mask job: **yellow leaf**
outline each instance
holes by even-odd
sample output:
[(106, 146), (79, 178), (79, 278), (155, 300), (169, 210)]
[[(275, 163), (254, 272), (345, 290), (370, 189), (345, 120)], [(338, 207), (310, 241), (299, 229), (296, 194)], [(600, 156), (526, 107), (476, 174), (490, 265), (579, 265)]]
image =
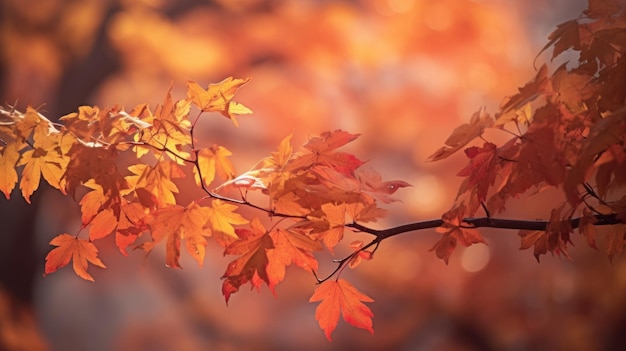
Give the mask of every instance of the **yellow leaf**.
[(248, 114), (252, 112), (250, 109), (240, 103), (231, 101), (238, 89), (249, 81), (249, 78), (243, 79), (236, 79), (229, 77), (216, 84), (210, 84), (206, 90), (199, 86), (196, 82), (188, 81), (188, 89), (187, 94), (193, 104), (199, 108), (204, 112), (219, 112), (226, 117), (232, 120), (236, 127), (238, 123), (234, 116), (236, 114)]
[(208, 220), (215, 235), (216, 234), (221, 234), (225, 236), (226, 241), (239, 238), (235, 232), (233, 225), (239, 225), (249, 223), (246, 219), (239, 214), (233, 212), (239, 207), (235, 205), (223, 202), (220, 200), (213, 200), (211, 207), (208, 208)]

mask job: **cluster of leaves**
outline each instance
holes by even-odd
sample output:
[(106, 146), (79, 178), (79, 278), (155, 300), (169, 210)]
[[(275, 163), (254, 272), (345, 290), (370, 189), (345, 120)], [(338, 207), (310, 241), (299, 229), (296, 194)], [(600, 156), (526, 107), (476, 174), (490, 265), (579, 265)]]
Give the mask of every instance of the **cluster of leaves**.
[[(224, 272), (222, 290), (226, 300), (245, 283), (259, 289), (264, 283), (272, 290), (284, 279), (286, 267), (293, 264), (315, 274), (319, 265), (312, 253), (327, 248), (331, 251), (343, 239), (345, 224), (355, 222), (374, 222), (386, 214), (377, 204), (394, 201), (390, 195), (408, 183), (397, 181), (383, 182), (380, 175), (353, 155), (336, 150), (359, 137), (339, 129), (309, 139), (302, 152), (294, 152), (289, 135), (280, 144), (278, 150), (259, 162), (254, 168), (236, 177), (228, 149), (219, 145), (203, 146), (193, 135), (196, 124), (205, 113), (218, 112), (238, 125), (236, 115), (252, 113), (247, 107), (232, 100), (236, 91), (249, 80), (228, 78), (205, 89), (193, 82), (188, 83), (187, 97), (174, 102), (169, 91), (163, 103), (152, 110), (146, 105), (140, 105), (127, 112), (117, 107), (103, 109), (85, 106), (59, 120), (63, 124), (55, 124), (31, 107), (24, 113), (11, 109), (3, 109), (1, 123), (0, 188), (8, 199), (18, 182), (23, 198), (28, 202), (40, 183), (41, 177), (54, 188), (77, 199), (81, 212), (82, 226), (76, 234), (62, 233), (49, 242), (56, 247), (46, 256), (45, 275), (71, 263), (77, 275), (86, 280), (95, 280), (87, 271), (88, 263), (105, 268), (98, 255), (97, 240), (113, 235), (120, 252), (126, 256), (129, 248), (151, 252), (155, 247), (164, 245), (166, 266), (180, 267), (181, 245), (202, 266), (209, 237), (224, 248), (224, 254), (236, 256)], [(359, 301), (372, 301), (346, 281), (322, 279), (311, 301), (323, 300), (317, 311), (317, 318), (329, 339), (341, 312), (349, 323), (372, 331), (372, 311)], [(187, 204), (177, 204), (178, 180), (191, 175), (204, 195)], [(255, 208), (270, 219), (267, 225), (258, 217), (245, 218), (237, 212), (240, 206)], [(359, 260), (371, 257), (361, 243), (353, 243), (355, 254), (348, 260), (355, 267)], [(260, 205), (248, 201), (249, 191), (266, 195), (267, 203)], [(229, 198), (223, 193), (239, 193), (238, 198)], [(193, 106), (199, 111), (195, 118), (190, 117)], [(223, 181), (216, 187), (218, 177)], [(130, 162), (125, 168), (119, 165)]]
[[(521, 249), (534, 248), (535, 258), (548, 252), (567, 256), (567, 247), (571, 242), (570, 235), (576, 227), (591, 247), (596, 247), (596, 226), (602, 224), (614, 224), (608, 229), (606, 250), (610, 259), (623, 250), (626, 231), (626, 196), (623, 191), (626, 184), (626, 90), (623, 83), (626, 78), (626, 13), (618, 1), (590, 1), (589, 7), (580, 18), (560, 24), (549, 36), (549, 41), (539, 54), (552, 47), (552, 61), (566, 52), (578, 54), (578, 62), (567, 62), (558, 66), (551, 75), (546, 64), (539, 68), (534, 79), (519, 89), (519, 93), (503, 101), (498, 112), (493, 117), (481, 110), (472, 116), (471, 121), (457, 128), (441, 148), (429, 158), (433, 161), (444, 159), (461, 149), (477, 138), (483, 139), (483, 145), (469, 147), (464, 150), (469, 162), (457, 175), (465, 178), (459, 189), (456, 203), (450, 211), (443, 215), (442, 237), (433, 248), (439, 257), (447, 261), (458, 243), (468, 246), (484, 240), (466, 217), (472, 217), (481, 206), (489, 216), (504, 211), (508, 200), (522, 194), (552, 188), (561, 190), (565, 199), (562, 204), (552, 210), (548, 224), (540, 230), (520, 230)], [(481, 138), (486, 128), (499, 129), (513, 136), (500, 146)]]
[[(432, 249), (446, 263), (459, 242), (466, 246), (485, 241), (477, 229), (485, 226), (521, 229), (521, 249), (534, 247), (535, 257), (548, 252), (566, 255), (571, 233), (576, 227), (594, 248), (596, 226), (610, 224), (607, 243), (609, 258), (622, 251), (626, 229), (626, 197), (618, 191), (626, 184), (626, 91), (622, 84), (626, 76), (626, 66), (622, 52), (626, 47), (626, 16), (616, 2), (592, 2), (584, 17), (557, 26), (544, 50), (553, 47), (553, 59), (566, 51), (578, 51), (580, 57), (575, 65), (563, 64), (550, 75), (547, 64), (539, 69), (535, 78), (502, 104), (498, 113), (492, 116), (481, 109), (465, 124), (457, 128), (430, 160), (437, 162), (464, 148), (470, 163), (457, 173), (464, 178), (454, 206), (439, 219), (376, 231), (364, 226), (387, 215), (380, 205), (392, 202), (395, 190), (410, 185), (402, 181), (386, 181), (356, 156), (338, 150), (359, 136), (338, 129), (310, 138), (301, 151), (294, 152), (290, 135), (282, 140), (277, 150), (243, 174), (237, 175), (229, 159), (231, 154), (225, 146), (205, 144), (194, 137), (195, 125), (207, 114), (218, 113), (238, 124), (236, 116), (252, 113), (247, 107), (233, 100), (236, 91), (249, 80), (228, 78), (205, 89), (189, 81), (186, 98), (174, 101), (169, 91), (162, 104), (153, 109), (144, 104), (130, 110), (84, 106), (55, 124), (31, 107), (23, 113), (12, 108), (0, 109), (0, 189), (8, 199), (19, 182), (22, 197), (28, 202), (43, 178), (48, 184), (79, 201), (82, 225), (76, 234), (62, 233), (49, 242), (56, 247), (46, 256), (45, 275), (72, 263), (75, 273), (84, 279), (94, 281), (87, 269), (89, 264), (106, 267), (98, 256), (98, 240), (112, 235), (123, 256), (129, 248), (149, 252), (163, 246), (167, 266), (180, 267), (181, 246), (202, 266), (209, 237), (224, 248), (224, 254), (235, 256), (223, 275), (222, 291), (226, 301), (245, 284), (258, 289), (264, 284), (272, 291), (285, 277), (286, 267), (294, 265), (314, 274), (319, 284), (310, 301), (320, 301), (315, 316), (329, 340), (341, 314), (346, 322), (372, 332), (372, 311), (363, 303), (374, 301), (338, 275), (347, 266), (354, 267), (364, 259), (371, 259), (381, 241), (393, 235), (433, 227), (442, 235)], [(561, 189), (565, 198), (545, 222), (492, 219), (491, 214), (502, 212), (511, 198), (550, 187)], [(342, 240), (346, 229), (374, 234), (372, 241), (351, 243), (352, 253), (337, 262), (337, 267), (328, 277), (317, 278), (318, 262), (313, 253), (325, 249), (332, 251)], [(187, 204), (178, 203), (179, 181), (192, 176), (202, 195)], [(512, 135), (502, 146), (484, 140), (483, 133), (489, 127)], [(254, 209), (263, 216), (242, 216), (241, 207)], [(481, 208), (487, 212), (486, 218), (471, 218)], [(482, 146), (466, 146), (479, 137), (484, 141)]]

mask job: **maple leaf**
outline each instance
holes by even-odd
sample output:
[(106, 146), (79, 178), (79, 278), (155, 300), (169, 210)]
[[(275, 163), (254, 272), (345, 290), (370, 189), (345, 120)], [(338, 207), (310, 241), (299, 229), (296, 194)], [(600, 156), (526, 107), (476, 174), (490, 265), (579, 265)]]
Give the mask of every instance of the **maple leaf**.
[(435, 230), (443, 235), (429, 251), (435, 251), (438, 258), (442, 259), (447, 264), (451, 255), (455, 249), (458, 242), (467, 247), (476, 243), (485, 243), (480, 233), (476, 228), (468, 227), (463, 221), (466, 211), (466, 206), (462, 203), (442, 215), (443, 224)]
[(332, 252), (334, 247), (340, 242), (343, 237), (345, 229), (345, 225), (346, 207), (343, 205), (339, 205), (331, 203), (326, 203), (321, 205), (322, 214), (320, 217), (312, 216), (308, 216), (309, 222), (302, 222), (303, 224), (312, 226), (311, 236), (317, 239), (321, 239), (328, 249)]
[(275, 248), (272, 240), (267, 231), (256, 216), (250, 223), (250, 229), (237, 229), (236, 232), (238, 239), (227, 246), (223, 255), (240, 255), (240, 257), (230, 263), (222, 277), (224, 280), (222, 287), (222, 292), (225, 298), (227, 305), (231, 294), (239, 290), (240, 286), (250, 281), (252, 286), (258, 289), (261, 283), (265, 282), (269, 287), (271, 283), (267, 269), (269, 261), (267, 250)]
[(493, 120), (482, 108), (472, 115), (470, 122), (457, 127), (453, 132), (446, 140), (445, 145), (428, 157), (428, 161), (432, 162), (444, 159), (450, 156), (476, 138), (482, 135), (485, 129), (492, 126)]
[(568, 257), (567, 248), (567, 244), (571, 242), (570, 235), (573, 231), (569, 220), (561, 218), (561, 212), (564, 206), (552, 209), (550, 218), (545, 231), (536, 231), (520, 230), (519, 235), (521, 239), (520, 251), (534, 246), (534, 257), (539, 261), (540, 256), (548, 252), (555, 253), (558, 255), (562, 254)]
[(105, 208), (99, 212), (92, 220), (90, 224), (89, 236), (91, 241), (102, 238), (110, 234), (117, 226), (118, 218), (114, 213), (113, 209), (109, 208)]
[(626, 224), (618, 224), (610, 227), (606, 235), (606, 251), (609, 258), (612, 262), (613, 257), (622, 253), (624, 246), (626, 242), (625, 238), (626, 236)]
[(235, 126), (239, 125), (235, 117), (236, 113), (240, 115), (253, 113), (250, 109), (242, 104), (232, 100), (237, 90), (249, 81), (249, 78), (243, 79), (236, 79), (229, 77), (216, 84), (210, 84), (206, 90), (199, 86), (196, 82), (188, 81), (188, 87), (187, 94), (193, 103), (204, 112), (219, 112), (224, 116), (232, 120)]
[(197, 185), (201, 186), (200, 177), (201, 174), (203, 183), (208, 186), (214, 180), (216, 173), (221, 177), (225, 179), (230, 179), (234, 177), (234, 168), (228, 157), (232, 155), (230, 151), (224, 147), (216, 145), (214, 145), (210, 148), (206, 149), (202, 149), (197, 152), (197, 163), (198, 167), (193, 169), (195, 180)]
[(538, 56), (552, 45), (554, 45), (552, 60), (563, 52), (570, 48), (577, 50), (581, 50), (580, 33), (578, 20), (571, 20), (557, 25), (556, 29), (548, 36), (549, 42), (541, 49), (537, 55)]
[(540, 128), (528, 131), (522, 140), (521, 148), (519, 154), (519, 158), (517, 163), (516, 172), (523, 177), (527, 177), (526, 181), (530, 184), (532, 183), (537, 184), (541, 182), (545, 182), (550, 185), (558, 186), (565, 178), (566, 172), (565, 161), (563, 155), (558, 146), (557, 133), (549, 124)]
[(585, 100), (594, 94), (598, 87), (589, 84), (592, 78), (590, 74), (580, 70), (567, 71), (567, 64), (563, 64), (556, 70), (551, 79), (554, 92), (559, 101), (563, 103), (571, 113), (576, 114), (587, 110)]
[[(135, 202), (128, 203), (122, 203), (121, 208), (121, 212), (117, 226), (115, 239), (116, 245), (122, 254), (126, 256), (127, 255), (126, 248), (135, 242), (136, 240), (143, 231), (148, 229), (145, 222), (147, 216), (146, 209), (142, 204)], [(193, 253), (191, 255), (195, 257)]]
[(51, 250), (45, 258), (46, 262), (44, 276), (56, 271), (58, 269), (67, 265), (72, 259), (74, 272), (80, 277), (86, 280), (94, 281), (93, 277), (87, 272), (88, 262), (93, 264), (102, 268), (107, 268), (98, 257), (98, 249), (93, 243), (87, 240), (81, 239), (69, 234), (60, 234), (51, 240), (50, 244), (58, 247)]
[(278, 228), (270, 232), (270, 236), (273, 242), (274, 248), (267, 250), (268, 261), (267, 270), (269, 282), (269, 287), (273, 292), (275, 286), (284, 279), (285, 273), (285, 268), (290, 265), (294, 264), (309, 272), (315, 272), (318, 268), (318, 262), (311, 253), (313, 251), (320, 251), (322, 247), (321, 243), (313, 239), (306, 235), (294, 230), (286, 230)]
[(293, 153), (293, 148), (291, 144), (292, 133), (281, 140), (279, 144), (278, 151), (272, 152), (271, 157), (266, 161), (270, 164), (276, 167), (276, 169), (280, 169), (284, 168), (290, 159)]
[(113, 148), (110, 149), (96, 145), (87, 145), (79, 142), (73, 144), (67, 153), (69, 160), (62, 178), (67, 182), (66, 186), (68, 193), (75, 195), (76, 189), (80, 186), (91, 180), (102, 187), (104, 194), (111, 197), (119, 197), (121, 192), (128, 187), (124, 178), (119, 172), (117, 168), (117, 157), (118, 151)]
[(400, 180), (382, 181), (381, 175), (373, 169), (369, 167), (361, 168), (356, 172), (356, 178), (359, 182), (362, 190), (371, 194), (377, 199), (385, 203), (389, 203), (399, 201), (390, 196), (395, 193), (398, 189), (411, 186), (409, 183)]
[[(618, 149), (622, 148), (622, 145), (626, 139), (626, 120), (625, 115), (626, 111), (622, 110), (611, 114), (598, 121), (590, 130), (587, 138), (582, 143), (580, 155), (572, 168), (566, 175), (563, 185), (564, 191), (568, 199), (572, 205), (577, 205), (580, 200), (580, 196), (578, 192), (578, 187), (586, 181), (591, 174), (594, 167), (602, 165), (602, 162), (609, 161), (604, 157), (610, 157), (611, 152), (607, 152), (613, 145), (617, 145)], [(603, 173), (598, 171), (597, 178), (599, 191), (603, 197), (608, 186), (610, 176), (606, 177), (602, 177)]]
[(496, 154), (497, 147), (494, 143), (485, 142), (482, 148), (476, 147), (472, 147), (465, 149), (465, 153), (470, 160), (469, 164), (458, 172), (456, 176), (468, 177), (468, 181), (465, 186), (469, 188), (475, 187), (478, 201), (485, 201), (489, 187), (494, 184), (498, 170), (496, 166), (498, 161)]
[(158, 207), (161, 207), (176, 203), (175, 194), (179, 192), (178, 188), (172, 180), (178, 178), (183, 178), (185, 175), (177, 164), (171, 161), (158, 162), (154, 167), (146, 164), (137, 164), (127, 167), (134, 175), (126, 176), (125, 179), (131, 189), (137, 190), (143, 189), (152, 195), (152, 199), (157, 203)]
[(248, 220), (239, 214), (234, 212), (238, 207), (235, 205), (224, 202), (218, 199), (212, 201), (211, 207), (207, 207), (207, 219), (216, 240), (223, 246), (227, 245), (238, 237), (234, 228), (233, 225), (242, 225), (248, 223)]
[(363, 241), (358, 240), (353, 242), (348, 246), (358, 252), (357, 254), (350, 259), (349, 266), (351, 268), (355, 268), (359, 265), (362, 260), (371, 260), (373, 257), (373, 252), (368, 250), (360, 250), (364, 245)]
[(198, 262), (200, 267), (203, 263), (206, 244), (205, 236), (210, 236), (211, 232), (205, 227), (208, 220), (209, 212), (209, 208), (200, 206), (193, 201), (186, 207), (176, 205), (172, 205), (152, 211), (146, 220), (146, 225), (150, 228), (152, 236), (152, 242), (143, 243), (139, 247), (149, 253), (160, 241), (166, 240), (166, 265), (170, 267), (182, 268), (179, 263), (181, 240), (187, 239), (187, 248), (191, 256)]
[(321, 301), (316, 310), (316, 319), (328, 340), (331, 341), (331, 335), (338, 323), (340, 313), (346, 322), (358, 328), (364, 329), (373, 334), (372, 322), (373, 312), (362, 302), (373, 302), (374, 300), (356, 289), (353, 285), (343, 279), (324, 281), (315, 290), (308, 302), (314, 302)]
[(597, 222), (597, 218), (592, 214), (590, 210), (585, 207), (583, 210), (583, 216), (581, 216), (579, 226), (579, 231), (585, 238), (589, 246), (597, 250), (595, 236), (596, 233), (594, 224)]
[(72, 140), (69, 135), (64, 135), (55, 130), (51, 130), (49, 126), (44, 123), (40, 123), (35, 128), (33, 134), (34, 141), (32, 150), (25, 151), (17, 166), (25, 165), (22, 171), (22, 178), (20, 182), (20, 189), (25, 200), (30, 204), (30, 197), (39, 187), (41, 176), (52, 186), (64, 192), (63, 180), (65, 168), (69, 169), (68, 158), (65, 154), (71, 153), (67, 149)]
[(153, 116), (147, 107), (141, 109), (141, 111), (147, 111), (147, 115), (140, 120), (151, 127), (141, 129), (141, 133), (135, 134), (134, 140), (138, 143), (134, 149), (138, 158), (149, 152), (153, 152), (158, 159), (163, 153), (169, 158), (177, 163), (182, 165), (190, 155), (189, 148), (192, 142), (191, 133), (191, 123), (188, 118), (188, 114), (190, 109), (190, 104), (185, 100), (180, 100), (174, 103), (169, 90), (162, 105), (158, 105)]
[(303, 147), (309, 151), (309, 153), (302, 154), (296, 157), (287, 165), (286, 170), (293, 172), (300, 169), (306, 169), (316, 165), (324, 165), (332, 168), (345, 175), (352, 175), (354, 171), (364, 163), (353, 155), (348, 153), (334, 151), (337, 149), (356, 139), (361, 134), (351, 134), (342, 130), (336, 130), (323, 133), (318, 137), (311, 138)]
[(9, 199), (11, 193), (18, 181), (18, 177), (15, 166), (20, 156), (17, 143), (11, 143), (1, 149), (0, 160), (0, 190), (4, 193), (6, 198)]
[(519, 88), (519, 93), (513, 96), (504, 102), (501, 107), (501, 112), (504, 116), (509, 110), (518, 110), (528, 103), (534, 100), (542, 94), (551, 93), (551, 87), (550, 80), (547, 73), (547, 65), (544, 64), (538, 71), (534, 79), (523, 87)]

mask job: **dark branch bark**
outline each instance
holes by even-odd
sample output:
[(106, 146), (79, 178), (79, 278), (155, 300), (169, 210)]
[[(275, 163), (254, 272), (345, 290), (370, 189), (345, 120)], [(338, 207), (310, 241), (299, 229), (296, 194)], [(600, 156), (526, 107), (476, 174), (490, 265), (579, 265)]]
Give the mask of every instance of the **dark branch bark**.
[[(479, 218), (467, 218), (462, 221), (473, 228), (487, 227), (494, 228), (521, 230), (546, 230), (549, 221), (516, 220), (508, 219), (501, 219), (485, 217)], [(438, 227), (444, 223), (442, 219), (415, 222), (386, 229), (380, 230), (373, 229), (362, 225), (358, 223), (352, 223), (346, 226), (360, 231), (368, 233), (376, 236), (378, 243), (386, 238), (404, 233)], [(595, 225), (611, 225), (623, 223), (618, 219), (616, 214), (602, 215), (599, 214), (594, 216), (597, 219)], [(569, 219), (572, 229), (579, 228), (581, 217)]]

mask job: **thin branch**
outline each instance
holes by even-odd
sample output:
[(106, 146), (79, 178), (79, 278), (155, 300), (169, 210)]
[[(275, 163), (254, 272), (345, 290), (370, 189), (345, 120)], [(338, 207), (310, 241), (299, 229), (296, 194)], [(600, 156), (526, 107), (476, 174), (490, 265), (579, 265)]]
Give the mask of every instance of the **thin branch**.
[[(510, 219), (503, 219), (484, 217), (478, 218), (465, 218), (463, 222), (469, 224), (474, 228), (478, 228), (482, 227), (518, 230), (534, 230), (545, 231), (549, 221), (516, 220)], [(381, 230), (372, 229), (355, 222), (345, 225), (358, 231), (368, 233), (376, 236), (379, 242), (389, 237), (409, 232), (440, 227), (444, 222), (441, 218), (435, 220), (421, 221)], [(594, 215), (597, 221), (594, 225), (611, 225), (623, 223), (618, 219), (616, 214), (603, 215), (601, 214)], [(579, 217), (568, 220), (573, 230), (579, 227), (581, 218)]]
[[(353, 229), (358, 232), (362, 232), (374, 235), (375, 237), (371, 242), (343, 258), (338, 260), (334, 260), (338, 265), (329, 275), (322, 279), (318, 278), (317, 274), (313, 272), (319, 284), (329, 279), (336, 274), (354, 257), (362, 251), (366, 250), (372, 246), (376, 245), (375, 251), (383, 240), (396, 235), (420, 230), (436, 228), (444, 224), (442, 219), (421, 221), (381, 230), (373, 229), (362, 225), (356, 222), (345, 225)], [(484, 227), (517, 230), (532, 230), (545, 231), (549, 221), (515, 220), (484, 217), (478, 218), (466, 218), (462, 222), (472, 225), (466, 227), (473, 228)], [(605, 215), (599, 214), (595, 214), (596, 221), (593, 225), (611, 225), (623, 223), (615, 214)], [(580, 226), (581, 217), (569, 219), (572, 230)]]

